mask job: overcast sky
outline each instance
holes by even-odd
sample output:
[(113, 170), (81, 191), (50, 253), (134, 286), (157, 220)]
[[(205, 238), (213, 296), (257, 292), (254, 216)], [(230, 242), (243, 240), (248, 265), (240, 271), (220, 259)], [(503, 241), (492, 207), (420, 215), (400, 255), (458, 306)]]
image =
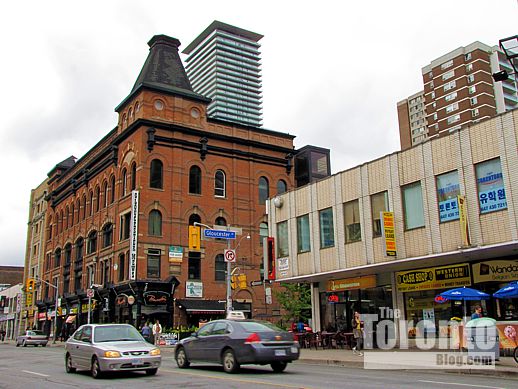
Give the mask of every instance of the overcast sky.
[(518, 6), (516, 0), (488, 0), (380, 1), (223, 1), (61, 1), (4, 1), (0, 26), (1, 76), (0, 109), (2, 117), (0, 128), (1, 203), (0, 222), (0, 265), (24, 265), (30, 190), (41, 183), (55, 164), (72, 155), (79, 158), (117, 124), (114, 109), (129, 93), (148, 54), (147, 42), (154, 34), (164, 34), (178, 38), (184, 48), (215, 19), (262, 34), (261, 44), (264, 128), (296, 135), (295, 144), (297, 148), (310, 144), (331, 149), (331, 168), (334, 173), (399, 150), (396, 103), (422, 89), (421, 68), (443, 54), (478, 40), (489, 45), (498, 45), (499, 39), (518, 34)]

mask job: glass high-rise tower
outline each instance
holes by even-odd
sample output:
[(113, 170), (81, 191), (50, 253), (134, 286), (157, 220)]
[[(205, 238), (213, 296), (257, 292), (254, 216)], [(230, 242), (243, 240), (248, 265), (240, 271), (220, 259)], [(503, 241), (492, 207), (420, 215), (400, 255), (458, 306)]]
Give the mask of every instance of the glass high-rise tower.
[(195, 92), (213, 100), (208, 107), (208, 116), (215, 118), (258, 127), (262, 126), (262, 102), (259, 40), (264, 36), (259, 34), (220, 22), (214, 21), (191, 43), (182, 52), (188, 55), (186, 62), (186, 71)]

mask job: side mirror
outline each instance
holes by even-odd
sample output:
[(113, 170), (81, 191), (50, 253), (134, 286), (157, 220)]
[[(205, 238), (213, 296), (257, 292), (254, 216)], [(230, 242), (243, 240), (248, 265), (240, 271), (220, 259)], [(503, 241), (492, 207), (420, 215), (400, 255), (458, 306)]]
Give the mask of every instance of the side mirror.
[(193, 332), (192, 334), (191, 332), (191, 336), (197, 338), (198, 337), (198, 333), (197, 332)]

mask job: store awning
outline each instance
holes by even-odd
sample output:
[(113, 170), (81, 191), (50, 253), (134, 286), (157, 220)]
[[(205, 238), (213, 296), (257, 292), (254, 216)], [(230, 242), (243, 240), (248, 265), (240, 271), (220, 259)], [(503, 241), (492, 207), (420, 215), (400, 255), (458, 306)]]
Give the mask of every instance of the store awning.
[[(178, 307), (182, 309), (185, 309), (187, 313), (194, 314), (223, 314), (226, 312), (225, 307), (225, 303), (217, 300), (200, 300), (180, 299), (176, 300)], [(250, 312), (250, 305), (236, 302), (233, 303), (234, 310), (237, 310), (246, 312)]]

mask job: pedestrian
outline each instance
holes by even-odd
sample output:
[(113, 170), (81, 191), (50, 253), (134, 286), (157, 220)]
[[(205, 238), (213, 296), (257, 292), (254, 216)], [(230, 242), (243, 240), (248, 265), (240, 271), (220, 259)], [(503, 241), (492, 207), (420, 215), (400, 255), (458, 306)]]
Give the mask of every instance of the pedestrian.
[(160, 324), (158, 319), (156, 319), (155, 324), (154, 323), (152, 327), (152, 331), (154, 338), (154, 343), (155, 345), (159, 345), (160, 339), (159, 339), (162, 332), (162, 328)]
[(471, 316), (472, 321), (474, 319), (482, 318), (480, 317), (484, 316), (482, 314), (482, 309), (480, 305), (476, 305), (473, 314)]
[(149, 322), (146, 321), (142, 327), (141, 329), (141, 333), (146, 341), (149, 343), (154, 343), (151, 338), (151, 329), (149, 325)]
[(302, 319), (303, 318), (299, 318), (299, 319), (296, 326), (297, 330), (297, 332), (302, 333), (303, 333), (305, 328), (304, 323)]
[(0, 338), (3, 343), (5, 338), (6, 332), (4, 328), (3, 327), (0, 331)]
[(353, 331), (353, 337), (355, 341), (355, 345), (352, 350), (353, 350), (353, 353), (362, 356), (363, 352), (361, 351), (362, 347), (363, 339), (363, 332), (364, 322), (360, 320), (360, 313), (356, 311), (355, 310), (354, 315), (354, 316), (351, 322)]

